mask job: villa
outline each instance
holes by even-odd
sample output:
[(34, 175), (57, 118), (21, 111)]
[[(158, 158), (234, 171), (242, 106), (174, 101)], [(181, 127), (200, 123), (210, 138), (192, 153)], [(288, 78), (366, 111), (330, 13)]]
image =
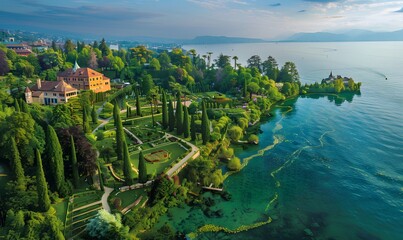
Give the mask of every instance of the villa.
[(111, 88), (110, 83), (110, 79), (102, 74), (90, 68), (81, 68), (76, 61), (74, 67), (67, 70), (58, 74), (57, 80), (62, 81), (62, 80), (66, 82), (75, 88), (79, 90), (91, 90), (96, 93), (109, 91)]
[(26, 86), (25, 93), (25, 97), (28, 104), (34, 103), (38, 103), (44, 105), (55, 105), (68, 102), (69, 99), (77, 96), (77, 89), (62, 80), (60, 81), (42, 81), (38, 79), (36, 84), (30, 88)]
[(342, 79), (345, 86), (348, 86), (349, 79), (350, 80), (352, 79), (347, 77), (342, 77), (341, 75), (337, 75), (336, 78), (333, 74), (331, 70), (329, 77), (324, 79), (322, 79), (322, 83), (324, 83), (328, 84), (332, 83), (336, 80), (338, 79)]

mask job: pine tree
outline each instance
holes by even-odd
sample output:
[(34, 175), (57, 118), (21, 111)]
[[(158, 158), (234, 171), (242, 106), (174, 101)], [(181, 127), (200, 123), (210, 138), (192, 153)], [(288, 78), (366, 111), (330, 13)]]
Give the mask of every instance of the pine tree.
[[(115, 125), (116, 127), (116, 147), (117, 159), (119, 160), (123, 160), (123, 156), (125, 137), (123, 127), (121, 120), (120, 114), (117, 114), (116, 119)], [(117, 105), (116, 107), (118, 108)]]
[(188, 109), (185, 105), (183, 108), (184, 110), (184, 114), (183, 127), (184, 137), (187, 138), (189, 137), (190, 133), (190, 129), (189, 116)]
[(37, 167), (36, 174), (37, 187), (38, 197), (38, 204), (40, 211), (45, 212), (49, 211), (50, 205), (50, 199), (48, 193), (48, 188), (43, 169), (42, 164), (41, 156), (39, 151), (37, 148), (36, 150)]
[(142, 115), (141, 113), (141, 109), (139, 96), (139, 92), (137, 89), (136, 94), (136, 112), (137, 116), (141, 116)]
[(87, 114), (86, 108), (85, 107), (82, 109), (83, 113), (83, 129), (84, 133), (90, 133), (91, 131), (91, 130)]
[(166, 95), (165, 91), (162, 90), (162, 125), (163, 129), (166, 129), (168, 126), (168, 111)]
[(209, 141), (210, 135), (210, 131), (209, 120), (207, 115), (205, 102), (203, 100), (202, 107), (202, 121), (201, 128), (203, 144), (204, 145)]
[(196, 129), (195, 118), (194, 114), (192, 115), (191, 116), (191, 140), (194, 141), (196, 140)]
[(53, 191), (60, 191), (61, 187), (65, 180), (64, 171), (64, 166), (62, 149), (55, 131), (51, 125), (48, 125), (46, 133), (46, 141), (45, 152), (46, 160), (50, 168), (51, 180)]
[(147, 182), (147, 169), (145, 163), (145, 161), (142, 150), (141, 152), (140, 150), (139, 157), (139, 163), (138, 168), (139, 174), (139, 178), (138, 178), (140, 183), (144, 183)]
[(91, 114), (92, 122), (93, 124), (97, 124), (97, 113), (95, 109), (95, 106), (93, 106)]
[(18, 101), (19, 100), (15, 98), (14, 100), (14, 104), (15, 110), (16, 112), (20, 112), (20, 107)]
[(172, 100), (170, 98), (168, 105), (169, 122), (169, 131), (173, 131), (175, 126), (175, 117), (174, 113)]
[(176, 126), (177, 130), (177, 134), (180, 135), (183, 133), (183, 108), (181, 102), (181, 94), (179, 91), (177, 94), (177, 100), (175, 112)]
[(12, 156), (11, 163), (11, 168), (14, 174), (16, 182), (17, 182), (17, 186), (19, 190), (25, 191), (26, 187), (25, 176), (23, 167), (22, 167), (20, 155), (14, 138), (12, 136), (11, 141), (11, 152)]
[(123, 145), (123, 151), (124, 149), (123, 158), (123, 170), (126, 184), (128, 185), (132, 185), (134, 182), (134, 175), (133, 170), (131, 166), (130, 157), (128, 149), (126, 142), (124, 142)]
[(79, 180), (79, 176), (77, 160), (76, 152), (75, 147), (74, 139), (72, 135), (71, 134), (70, 139), (71, 147), (70, 158), (72, 166), (73, 179), (73, 183), (76, 188), (77, 188)]

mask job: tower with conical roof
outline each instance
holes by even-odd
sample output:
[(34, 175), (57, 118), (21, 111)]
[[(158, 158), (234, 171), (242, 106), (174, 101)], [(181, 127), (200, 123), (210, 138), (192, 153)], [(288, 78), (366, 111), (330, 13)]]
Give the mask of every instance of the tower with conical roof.
[(80, 67), (77, 62), (76, 60), (73, 68), (73, 72), (76, 72)]

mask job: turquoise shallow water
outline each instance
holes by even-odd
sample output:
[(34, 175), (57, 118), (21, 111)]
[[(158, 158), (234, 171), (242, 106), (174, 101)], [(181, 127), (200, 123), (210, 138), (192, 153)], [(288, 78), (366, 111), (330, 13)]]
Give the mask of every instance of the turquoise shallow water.
[[(273, 218), (273, 222), (262, 227), (236, 234), (210, 233), (199, 235), (199, 239), (311, 239), (311, 235), (316, 239), (402, 239), (403, 233), (403, 71), (403, 58), (399, 53), (403, 52), (403, 42), (382, 43), (299, 43), (186, 46), (187, 49), (194, 48), (201, 53), (209, 51), (231, 55), (236, 52), (241, 62), (245, 62), (248, 57), (257, 53), (263, 58), (271, 54), (281, 63), (287, 60), (294, 61), (299, 69), (303, 83), (317, 81), (327, 76), (330, 70), (337, 74), (353, 77), (357, 81), (363, 82), (361, 95), (336, 97), (328, 96), (313, 96), (291, 99), (273, 110), (273, 117), (261, 125), (260, 144), (244, 150), (238, 149), (237, 154), (242, 160), (257, 153), (259, 149), (271, 148), (259, 156), (254, 157), (240, 173), (232, 175), (225, 181), (224, 188), (232, 194), (232, 200), (227, 202), (213, 196), (217, 203), (213, 208), (222, 209), (224, 216), (220, 218), (207, 218), (199, 208), (184, 207), (172, 209), (167, 216), (162, 217), (159, 225), (168, 222), (177, 230), (189, 233), (206, 224), (212, 224), (234, 229), (242, 225), (247, 225)], [(278, 140), (278, 144), (272, 144)]]

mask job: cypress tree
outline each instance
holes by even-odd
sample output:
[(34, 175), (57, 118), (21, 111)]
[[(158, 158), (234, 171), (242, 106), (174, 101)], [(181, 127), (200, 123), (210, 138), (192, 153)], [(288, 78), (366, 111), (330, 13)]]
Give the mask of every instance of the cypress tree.
[(171, 99), (169, 99), (168, 107), (169, 121), (169, 131), (173, 131), (175, 126), (175, 117), (173, 108), (173, 104)]
[(138, 178), (140, 183), (144, 183), (147, 182), (147, 169), (145, 163), (145, 161), (142, 150), (141, 152), (140, 150), (139, 157), (139, 163), (138, 168), (139, 174), (139, 178)]
[(51, 125), (48, 125), (46, 133), (46, 141), (45, 154), (47, 162), (50, 168), (51, 180), (53, 191), (60, 191), (61, 187), (65, 180), (64, 171), (63, 155), (61, 146), (58, 138), (54, 129)]
[(203, 144), (204, 146), (207, 143), (210, 137), (210, 131), (209, 120), (207, 115), (205, 102), (203, 100), (202, 107), (202, 121), (201, 128)]
[(73, 183), (76, 188), (77, 188), (79, 180), (79, 176), (77, 160), (75, 146), (74, 139), (72, 135), (71, 134), (70, 139), (71, 147), (70, 158), (72, 166), (73, 179)]
[(98, 171), (99, 175), (98, 173), (99, 178), (100, 190), (103, 191), (104, 191), (104, 185), (103, 178), (103, 174), (100, 167), (99, 162), (97, 163), (98, 169)]
[(83, 113), (83, 129), (84, 133), (90, 133), (91, 131), (91, 130), (87, 114), (86, 108), (85, 107), (82, 109)]
[[(117, 159), (119, 160), (123, 160), (123, 156), (124, 146), (125, 139), (124, 132), (121, 120), (120, 114), (118, 114), (116, 118), (116, 147)], [(117, 105), (116, 107), (118, 108)]]
[(37, 168), (36, 173), (37, 190), (38, 194), (38, 202), (39, 210), (43, 212), (47, 212), (49, 210), (50, 206), (50, 199), (48, 193), (48, 189), (42, 165), (42, 162), (40, 153), (38, 149), (36, 149)]
[(20, 99), (20, 103), (21, 111), (25, 113), (29, 114), (28, 104), (22, 99)]
[(93, 106), (91, 114), (92, 122), (93, 124), (97, 124), (97, 113), (95, 109), (95, 106)]
[(166, 95), (165, 91), (162, 90), (162, 125), (163, 129), (166, 129), (168, 126), (168, 111)]
[(11, 152), (12, 156), (11, 163), (11, 168), (14, 174), (16, 182), (17, 182), (17, 186), (19, 190), (25, 191), (26, 187), (25, 176), (23, 167), (22, 167), (20, 155), (14, 138), (12, 136), (11, 141)]
[(191, 140), (194, 141), (196, 140), (196, 130), (195, 117), (193, 113), (191, 116)]
[(16, 112), (20, 112), (20, 107), (18, 101), (18, 99), (14, 98), (14, 104), (15, 110)]
[(181, 94), (179, 91), (177, 94), (177, 100), (175, 112), (176, 126), (177, 130), (177, 134), (180, 135), (183, 133), (183, 108), (181, 102)]
[(116, 128), (117, 125), (117, 117), (120, 113), (120, 110), (118, 106), (117, 101), (114, 102), (113, 114), (114, 124)]
[(131, 166), (130, 157), (128, 150), (128, 148), (126, 143), (124, 140), (123, 147), (124, 152), (123, 155), (123, 170), (126, 184), (128, 185), (132, 185), (134, 182), (134, 175), (133, 170)]
[(142, 115), (141, 113), (141, 109), (139, 97), (139, 92), (137, 89), (136, 94), (136, 112), (137, 116), (141, 116)]
[(190, 133), (190, 128), (189, 117), (188, 108), (185, 106), (183, 107), (184, 111), (184, 116), (183, 125), (184, 137), (187, 138), (189, 137)]

